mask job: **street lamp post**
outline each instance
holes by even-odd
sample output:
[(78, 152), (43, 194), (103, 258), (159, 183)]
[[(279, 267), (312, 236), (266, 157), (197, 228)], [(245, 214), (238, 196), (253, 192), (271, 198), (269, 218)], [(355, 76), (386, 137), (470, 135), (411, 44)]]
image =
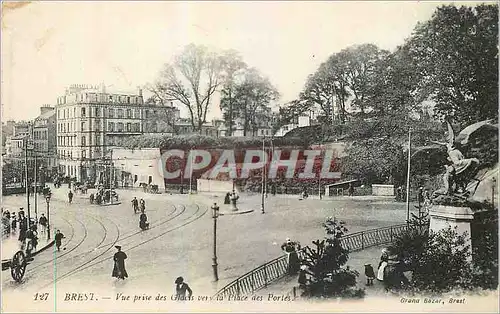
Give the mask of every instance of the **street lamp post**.
[(50, 204), (51, 194), (50, 192), (46, 195), (46, 199), (47, 209), (46, 207), (47, 213), (47, 239), (50, 240)]
[(410, 214), (410, 177), (411, 157), (411, 129), (410, 127), (408, 134), (408, 151), (407, 172), (406, 191), (406, 195), (407, 215), (407, 224), (409, 224)]
[(265, 136), (262, 141), (262, 156), (263, 160), (262, 175), (262, 184), (261, 203), (261, 213), (264, 214), (265, 212), (265, 199), (264, 201), (265, 195), (265, 190), (264, 192), (265, 186), (266, 166), (266, 160), (265, 155), (266, 157), (265, 148)]
[(212, 268), (213, 266), (214, 277), (215, 281), (218, 281), (218, 274), (217, 253), (216, 247), (217, 231), (217, 219), (219, 215), (219, 208), (215, 202), (214, 205), (211, 207), (212, 211), (212, 217), (214, 222), (213, 237), (213, 261)]

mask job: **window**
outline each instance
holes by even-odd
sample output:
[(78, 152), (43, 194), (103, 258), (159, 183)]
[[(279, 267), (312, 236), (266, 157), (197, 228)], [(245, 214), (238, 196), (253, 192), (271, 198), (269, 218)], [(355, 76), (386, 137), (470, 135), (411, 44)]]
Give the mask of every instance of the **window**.
[(96, 135), (95, 140), (95, 144), (96, 146), (100, 146), (100, 136), (98, 135)]
[(114, 130), (114, 124), (113, 122), (109, 122), (108, 125), (108, 131), (113, 132)]
[(131, 109), (127, 109), (127, 118), (132, 118), (132, 110)]
[(86, 146), (86, 138), (87, 137), (83, 136), (81, 138), (81, 144), (82, 146)]
[(136, 120), (138, 118), (140, 118), (140, 110), (139, 109), (135, 109), (135, 116)]
[(86, 150), (82, 150), (82, 158), (86, 158)]
[(86, 108), (81, 108), (81, 117), (86, 117)]
[(146, 119), (150, 118), (150, 111), (149, 110), (145, 110), (145, 117)]
[(138, 123), (134, 123), (134, 131), (136, 132), (140, 132), (140, 124)]
[(123, 123), (119, 122), (118, 124), (117, 122), (117, 130), (118, 132), (122, 132), (123, 130)]
[(114, 116), (114, 108), (109, 108), (109, 118), (113, 118)]
[(127, 103), (130, 103), (130, 97), (128, 95), (127, 99)]
[(99, 108), (95, 108), (95, 116), (98, 117), (100, 116), (100, 112)]
[(112, 102), (113, 100), (113, 96), (110, 95), (109, 98), (109, 102)]
[(127, 123), (126, 126), (126, 130), (127, 132), (131, 132), (131, 123)]
[(85, 122), (81, 122), (81, 131), (86, 131), (86, 123)]
[(123, 113), (124, 115), (123, 110), (124, 109), (118, 109), (117, 112), (118, 110), (117, 114), (118, 118), (123, 118)]

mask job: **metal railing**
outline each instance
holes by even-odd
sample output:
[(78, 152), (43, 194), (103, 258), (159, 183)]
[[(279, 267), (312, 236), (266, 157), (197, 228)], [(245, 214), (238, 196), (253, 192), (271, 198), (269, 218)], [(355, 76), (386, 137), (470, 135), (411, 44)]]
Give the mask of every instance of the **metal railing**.
[[(226, 285), (216, 293), (215, 297), (226, 297), (230, 295), (236, 296), (249, 294), (266, 287), (272, 282), (285, 276), (288, 268), (288, 260), (287, 255), (282, 255), (252, 270)], [(406, 224), (367, 230), (347, 235), (341, 238), (341, 243), (347, 247), (350, 252), (354, 252), (378, 245), (390, 243), (407, 228)], [(299, 259), (301, 254), (299, 253)]]

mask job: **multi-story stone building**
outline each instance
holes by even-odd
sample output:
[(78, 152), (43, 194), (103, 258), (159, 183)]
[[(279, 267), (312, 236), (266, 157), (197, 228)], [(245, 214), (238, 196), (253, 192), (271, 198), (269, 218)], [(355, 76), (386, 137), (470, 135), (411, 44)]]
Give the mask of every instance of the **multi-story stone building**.
[(57, 171), (58, 166), (56, 141), (57, 137), (56, 130), (56, 112), (54, 107), (49, 105), (45, 105), (40, 108), (40, 115), (33, 121), (33, 132), (32, 136), (34, 147), (34, 152), (37, 157), (37, 164), (44, 169), (47, 175), (54, 175)]
[(59, 158), (60, 170), (65, 176), (76, 177), (78, 181), (89, 180), (93, 182), (105, 180), (104, 175), (106, 166), (112, 158), (111, 153), (113, 148), (122, 147), (125, 142), (132, 137), (147, 133), (158, 133), (157, 117), (160, 113), (169, 110), (173, 112), (171, 116), (178, 115), (178, 110), (171, 104), (167, 106), (161, 106), (154, 104), (144, 104), (142, 90), (138, 89), (137, 93), (124, 93), (107, 91), (105, 86), (72, 85), (66, 91), (65, 95), (58, 97), (56, 106), (57, 126), (57, 151)]
[(12, 121), (8, 121), (6, 127), (7, 128), (12, 130), (8, 133), (10, 134), (6, 136), (5, 149), (6, 157), (21, 157), (23, 154), (25, 141), (24, 140), (32, 131), (30, 123), (25, 121), (16, 122)]

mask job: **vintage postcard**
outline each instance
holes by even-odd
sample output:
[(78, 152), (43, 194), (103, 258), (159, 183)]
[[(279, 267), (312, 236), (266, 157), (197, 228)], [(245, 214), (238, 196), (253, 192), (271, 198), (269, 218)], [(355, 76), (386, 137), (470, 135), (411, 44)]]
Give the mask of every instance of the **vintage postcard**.
[(86, 2), (82, 1), (2, 1), (1, 56), (2, 185), (1, 308), (4, 313), (81, 312), (113, 313), (192, 312), (498, 312), (498, 2), (422, 1), (249, 1), (245, 2), (143, 1)]

